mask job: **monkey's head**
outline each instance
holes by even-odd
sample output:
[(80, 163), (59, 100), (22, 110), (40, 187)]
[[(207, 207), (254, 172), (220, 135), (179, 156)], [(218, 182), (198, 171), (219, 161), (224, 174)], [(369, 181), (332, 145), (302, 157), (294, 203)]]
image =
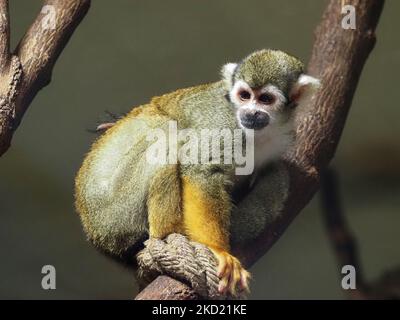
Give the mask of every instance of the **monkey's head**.
[(304, 74), (304, 64), (296, 58), (284, 52), (276, 50), (261, 50), (251, 54), (239, 63), (227, 63), (221, 71), (229, 93), (227, 97), (235, 107), (239, 125), (244, 128), (258, 130), (266, 129), (269, 127), (282, 125), (286, 123), (291, 119), (291, 115), (294, 108), (303, 99), (310, 96), (319, 85), (319, 81), (312, 77)]

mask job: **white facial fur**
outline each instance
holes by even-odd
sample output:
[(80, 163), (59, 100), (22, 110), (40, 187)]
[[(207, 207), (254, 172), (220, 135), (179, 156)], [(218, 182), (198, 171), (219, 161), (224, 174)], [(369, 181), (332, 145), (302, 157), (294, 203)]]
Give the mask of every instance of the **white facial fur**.
[[(223, 67), (222, 72), (223, 79), (229, 91), (229, 96), (230, 100), (236, 109), (236, 114), (239, 126), (247, 132), (254, 129), (249, 129), (243, 126), (239, 114), (248, 110), (256, 110), (267, 113), (269, 117), (269, 124), (258, 130), (254, 130), (255, 146), (255, 172), (266, 164), (278, 159), (287, 149), (293, 141), (293, 130), (294, 132), (292, 117), (287, 118), (283, 111), (287, 101), (286, 97), (281, 90), (272, 84), (268, 84), (258, 90), (254, 90), (245, 82), (241, 79), (232, 84), (232, 76), (237, 66), (235, 63), (228, 63)], [(303, 73), (292, 87), (288, 98), (297, 105), (307, 103), (318, 88), (320, 84), (319, 80)], [(270, 103), (262, 103), (256, 98), (265, 93), (274, 98)], [(249, 99), (242, 100), (239, 93), (243, 90), (247, 91), (250, 95)]]
[[(282, 109), (286, 103), (287, 100), (281, 90), (280, 90), (275, 86), (269, 84), (258, 90), (253, 90), (245, 81), (239, 80), (235, 82), (233, 87), (229, 93), (230, 100), (237, 109), (237, 113), (236, 113), (239, 125), (244, 129), (248, 129), (243, 126), (240, 120), (240, 112), (254, 110), (267, 113), (270, 119), (269, 125), (266, 128), (271, 125), (280, 120), (279, 118), (282, 114)], [(258, 97), (263, 94), (267, 94), (274, 99), (269, 103), (261, 103), (258, 99)], [(240, 93), (244, 91), (250, 93), (250, 98), (246, 100), (241, 99)]]
[[(243, 126), (240, 117), (240, 112), (246, 112), (251, 110), (255, 110), (267, 113), (269, 117), (269, 123), (263, 128), (258, 130), (254, 130), (255, 148), (254, 152), (255, 166), (256, 171), (266, 164), (278, 159), (288, 147), (292, 139), (291, 133), (292, 129), (292, 121), (284, 119), (287, 116), (282, 112), (287, 100), (282, 92), (276, 86), (269, 84), (260, 89), (256, 92), (250, 88), (246, 82), (238, 80), (234, 85), (229, 93), (230, 99), (233, 104), (236, 108), (236, 113), (238, 124), (246, 133), (254, 129), (249, 129)], [(256, 97), (263, 93), (267, 93), (275, 99), (270, 104), (263, 104), (258, 101)], [(251, 94), (251, 98), (245, 101), (241, 100), (239, 94), (243, 89)]]

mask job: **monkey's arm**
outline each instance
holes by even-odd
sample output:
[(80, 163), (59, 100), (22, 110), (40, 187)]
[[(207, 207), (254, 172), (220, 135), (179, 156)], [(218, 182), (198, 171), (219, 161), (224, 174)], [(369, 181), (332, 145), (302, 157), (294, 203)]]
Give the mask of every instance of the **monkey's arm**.
[(213, 252), (217, 258), (219, 263), (218, 274), (221, 278), (219, 289), (220, 293), (228, 290), (234, 295), (236, 288), (239, 283), (243, 289), (248, 290), (248, 283), (249, 274), (241, 265), (240, 261), (230, 254), (229, 237), (229, 223), (232, 206), (230, 196), (227, 190), (228, 182), (224, 174), (219, 172), (206, 171), (202, 170), (201, 172), (191, 173), (187, 175), (183, 175), (182, 195), (183, 213), (183, 227), (186, 234), (191, 240), (202, 243), (209, 247)]

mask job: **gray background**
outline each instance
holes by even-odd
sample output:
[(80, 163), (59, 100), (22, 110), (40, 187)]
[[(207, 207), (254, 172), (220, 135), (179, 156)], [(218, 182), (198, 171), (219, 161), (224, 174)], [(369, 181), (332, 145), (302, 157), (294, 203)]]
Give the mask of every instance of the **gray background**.
[[(73, 208), (73, 178), (94, 136), (85, 130), (94, 127), (106, 109), (118, 112), (124, 112), (156, 95), (179, 88), (218, 79), (221, 64), (237, 60), (256, 49), (267, 47), (283, 49), (308, 61), (313, 39), (313, 30), (320, 18), (326, 1), (204, 0), (135, 1), (121, 0), (113, 1), (95, 0), (89, 13), (77, 30), (55, 66), (52, 83), (35, 98), (14, 138), (12, 147), (0, 160), (0, 298), (50, 299), (59, 298), (132, 298), (136, 292), (136, 286), (131, 273), (95, 251), (85, 240), (78, 218)], [(398, 79), (400, 60), (400, 45), (398, 40), (400, 1), (387, 0), (378, 30), (378, 42), (365, 67), (334, 164), (341, 176), (343, 200), (353, 229), (360, 242), (363, 265), (368, 279), (374, 279), (385, 270), (399, 264), (400, 196), (399, 98)], [(269, 253), (253, 267), (252, 297), (257, 299), (294, 298), (319, 298), (328, 299), (345, 298), (340, 286), (339, 271), (321, 222), (317, 196), (299, 216)], [(11, 4), (12, 40), (14, 46), (40, 9), (40, 1), (12, 0)], [(52, 291), (41, 290), (41, 267), (51, 263), (57, 270), (57, 289)]]

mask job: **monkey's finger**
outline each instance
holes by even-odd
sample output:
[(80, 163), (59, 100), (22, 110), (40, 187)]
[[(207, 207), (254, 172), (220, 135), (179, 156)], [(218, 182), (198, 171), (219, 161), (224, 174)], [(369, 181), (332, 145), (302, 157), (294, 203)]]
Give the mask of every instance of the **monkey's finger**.
[(223, 294), (227, 291), (229, 279), (228, 277), (225, 277), (221, 279), (218, 286), (218, 292), (222, 294)]
[(219, 259), (219, 264), (217, 272), (218, 277), (222, 278), (223, 277), (224, 277), (227, 271), (227, 260), (225, 256), (224, 255), (220, 255), (218, 261)]
[(231, 274), (230, 281), (229, 289), (230, 293), (234, 296), (236, 295), (236, 290), (238, 285), (241, 280), (241, 270), (240, 272), (241, 267), (239, 263), (235, 263), (233, 270)]
[(221, 272), (221, 280), (219, 284), (219, 292), (224, 294), (228, 291), (230, 284), (230, 278), (232, 273), (233, 263), (233, 262), (230, 256), (225, 256), (224, 254), (223, 258), (224, 264), (223, 275)]
[(242, 290), (243, 290), (248, 293), (250, 291), (248, 283), (250, 278), (251, 277), (249, 272), (243, 269), (242, 268), (240, 275), (240, 282)]

